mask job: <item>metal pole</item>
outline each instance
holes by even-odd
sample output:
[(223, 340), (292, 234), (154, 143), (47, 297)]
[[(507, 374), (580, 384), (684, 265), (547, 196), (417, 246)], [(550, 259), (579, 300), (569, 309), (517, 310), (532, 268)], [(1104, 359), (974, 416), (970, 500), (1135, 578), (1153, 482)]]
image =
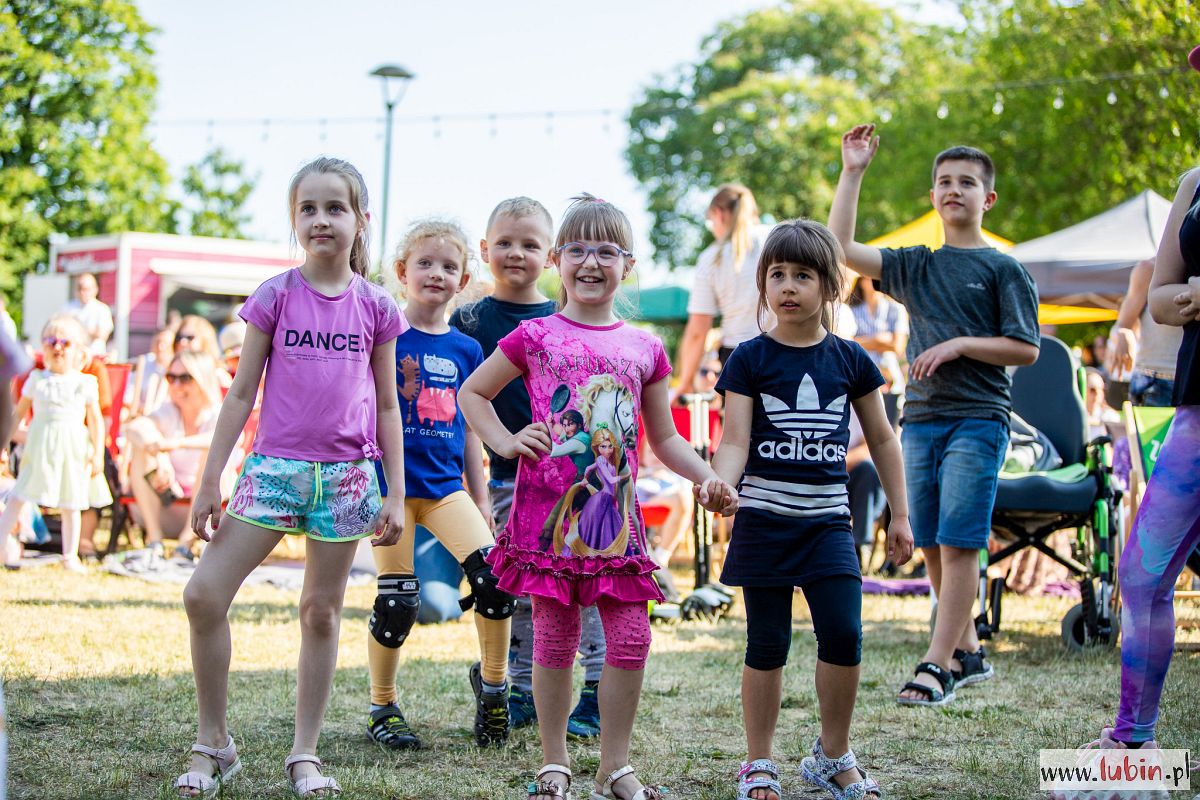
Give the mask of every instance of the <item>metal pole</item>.
[(381, 220), (379, 250), (379, 265), (381, 273), (386, 257), (386, 242), (389, 198), (391, 149), (392, 137), (392, 129), (394, 102), (386, 102), (386, 114), (383, 177), (383, 189), (381, 209)]

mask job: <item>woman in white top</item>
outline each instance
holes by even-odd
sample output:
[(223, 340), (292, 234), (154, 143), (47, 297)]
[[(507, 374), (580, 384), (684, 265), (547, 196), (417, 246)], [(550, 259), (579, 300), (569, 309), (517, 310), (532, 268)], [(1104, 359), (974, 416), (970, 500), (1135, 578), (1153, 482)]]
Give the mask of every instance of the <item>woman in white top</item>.
[[(699, 257), (689, 298), (687, 322), (676, 359), (678, 384), (674, 393), (675, 397), (690, 390), (704, 350), (705, 338), (717, 316), (722, 317), (722, 340), (719, 352), (723, 363), (737, 345), (760, 334), (762, 330), (757, 319), (758, 291), (755, 278), (758, 255), (771, 227), (760, 224), (758, 207), (751, 191), (742, 184), (728, 183), (719, 187), (707, 210), (706, 223), (716, 239)], [(769, 328), (774, 322), (764, 319), (762, 325)]]
[(1148, 302), (1148, 292), (1154, 268), (1154, 259), (1146, 259), (1135, 265), (1130, 275), (1128, 291), (1120, 307), (1119, 316), (1112, 333), (1105, 366), (1110, 376), (1118, 380), (1128, 380), (1130, 401), (1137, 406), (1170, 406), (1174, 382), (1176, 361), (1183, 335), (1183, 328), (1158, 324), (1151, 318)]

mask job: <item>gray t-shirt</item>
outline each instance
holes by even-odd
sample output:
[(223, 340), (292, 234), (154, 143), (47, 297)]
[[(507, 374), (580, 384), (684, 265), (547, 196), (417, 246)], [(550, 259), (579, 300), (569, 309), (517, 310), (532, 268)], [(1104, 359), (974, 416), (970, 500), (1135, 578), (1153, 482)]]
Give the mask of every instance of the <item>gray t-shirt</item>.
[[(925, 350), (955, 337), (1008, 337), (1038, 346), (1040, 342), (1037, 314), (1038, 297), (1034, 282), (1018, 261), (992, 248), (963, 249), (946, 245), (935, 251), (923, 246), (882, 250), (882, 291), (905, 305), (910, 317), (910, 336), (906, 352), (910, 363)], [(908, 382), (904, 411), (904, 422), (926, 421), (939, 417), (978, 418), (1009, 422), (1011, 380), (1004, 368), (963, 356), (940, 366), (931, 377)]]

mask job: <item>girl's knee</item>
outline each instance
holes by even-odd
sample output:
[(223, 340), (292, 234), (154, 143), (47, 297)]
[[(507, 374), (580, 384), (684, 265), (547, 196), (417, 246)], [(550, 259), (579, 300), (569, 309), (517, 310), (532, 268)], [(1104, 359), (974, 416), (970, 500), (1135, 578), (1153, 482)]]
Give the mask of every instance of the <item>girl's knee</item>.
[(832, 631), (823, 631), (817, 642), (817, 657), (820, 661), (840, 667), (855, 667), (861, 662), (861, 649), (862, 639), (861, 626), (848, 626), (843, 628), (837, 628)]
[(780, 631), (773, 631), (768, 635), (762, 632), (748, 636), (744, 664), (753, 669), (763, 671), (769, 671), (782, 668), (787, 664), (790, 646), (790, 630), (784, 629)]
[(210, 587), (192, 578), (185, 587), (183, 594), (183, 603), (190, 622), (197, 624), (209, 624), (224, 619), (228, 612), (229, 603)]
[(569, 642), (557, 641), (540, 641), (535, 637), (533, 652), (533, 662), (539, 666), (550, 669), (571, 669), (574, 664), (574, 660), (578, 645), (578, 641), (573, 646)]
[(339, 630), (341, 609), (340, 604), (323, 599), (302, 599), (299, 611), (302, 631), (323, 637), (336, 636)]

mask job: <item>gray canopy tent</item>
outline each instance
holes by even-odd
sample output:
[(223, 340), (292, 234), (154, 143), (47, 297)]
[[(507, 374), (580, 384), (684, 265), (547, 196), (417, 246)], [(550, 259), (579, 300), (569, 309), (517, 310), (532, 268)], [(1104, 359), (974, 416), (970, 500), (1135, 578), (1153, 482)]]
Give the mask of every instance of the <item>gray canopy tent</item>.
[(1067, 228), (1014, 246), (1008, 253), (1023, 264), (1037, 284), (1041, 302), (1064, 305), (1115, 308), (1127, 290), (1129, 273), (1136, 262), (1155, 256), (1170, 209), (1170, 202), (1150, 189), (1108, 210)]

